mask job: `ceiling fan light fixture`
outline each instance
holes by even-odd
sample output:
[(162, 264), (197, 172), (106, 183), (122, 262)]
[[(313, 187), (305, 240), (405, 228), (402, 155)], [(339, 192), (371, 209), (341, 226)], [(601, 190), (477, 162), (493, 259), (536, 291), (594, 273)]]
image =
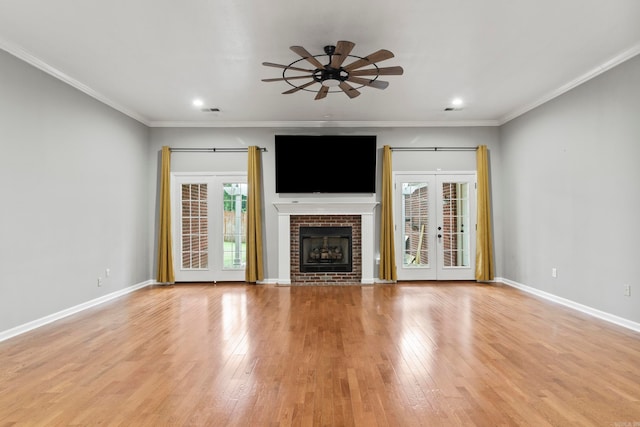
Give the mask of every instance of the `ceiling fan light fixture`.
[(332, 87), (338, 87), (340, 84), (340, 80), (331, 78), (330, 78), (322, 81), (321, 83), (323, 86), (331, 88)]

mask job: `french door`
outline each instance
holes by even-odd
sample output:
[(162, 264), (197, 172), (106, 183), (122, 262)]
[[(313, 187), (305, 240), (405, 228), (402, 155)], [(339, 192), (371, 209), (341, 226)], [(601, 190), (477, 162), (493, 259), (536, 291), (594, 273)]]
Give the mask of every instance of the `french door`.
[(172, 205), (174, 256), (174, 267), (176, 282), (244, 281), (246, 260), (245, 244), (247, 183), (245, 175), (209, 175), (179, 174), (172, 174)]
[(395, 173), (395, 223), (397, 276), (399, 280), (473, 280), (475, 275), (476, 192), (476, 173), (450, 175), (450, 174)]

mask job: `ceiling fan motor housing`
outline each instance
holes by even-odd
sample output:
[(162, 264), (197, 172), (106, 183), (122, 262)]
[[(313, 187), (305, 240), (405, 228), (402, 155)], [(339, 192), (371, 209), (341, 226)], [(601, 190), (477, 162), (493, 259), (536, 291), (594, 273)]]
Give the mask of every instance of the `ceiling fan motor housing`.
[(337, 87), (341, 82), (346, 81), (349, 77), (349, 73), (345, 71), (342, 67), (338, 68), (331, 67), (331, 59), (335, 52), (336, 47), (332, 45), (328, 45), (324, 47), (324, 51), (329, 57), (329, 63), (321, 69), (316, 69), (313, 76), (315, 81), (327, 87)]
[(337, 86), (341, 82), (347, 80), (349, 76), (347, 72), (343, 70), (339, 69), (330, 69), (317, 70), (314, 74), (314, 79), (318, 82), (326, 86)]

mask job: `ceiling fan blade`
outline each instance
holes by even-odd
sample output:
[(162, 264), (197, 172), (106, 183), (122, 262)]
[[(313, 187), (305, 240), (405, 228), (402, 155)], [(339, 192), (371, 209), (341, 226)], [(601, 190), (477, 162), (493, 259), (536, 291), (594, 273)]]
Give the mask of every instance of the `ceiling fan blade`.
[(284, 65), (267, 62), (263, 62), (262, 65), (267, 66), (292, 70), (306, 72), (313, 73), (315, 70), (306, 69)]
[(350, 76), (347, 80), (348, 81), (357, 84), (368, 86), (379, 89), (385, 89), (388, 87), (389, 83), (385, 81), (375, 80), (366, 79), (357, 77)]
[(320, 69), (324, 69), (324, 65), (321, 63), (303, 47), (301, 46), (291, 46), (290, 49), (306, 60), (317, 68)]
[(353, 42), (347, 41), (338, 41), (336, 45), (335, 51), (332, 57), (331, 61), (330, 66), (337, 69), (340, 67), (351, 51), (355, 45)]
[(325, 86), (322, 86), (320, 90), (318, 92), (315, 98), (315, 100), (318, 100), (326, 97), (329, 91), (329, 87)]
[(354, 70), (348, 73), (351, 76), (356, 76), (379, 75), (403, 75), (403, 68), (399, 66), (394, 66), (392, 67), (374, 68), (370, 69)]
[(360, 92), (354, 88), (344, 81), (340, 81), (339, 87), (345, 92), (345, 94), (351, 98), (354, 98), (360, 95)]
[(374, 63), (389, 59), (394, 57), (393, 53), (385, 49), (381, 49), (373, 53), (368, 56), (358, 60), (344, 67), (343, 66), (344, 70), (349, 71)]
[(296, 79), (313, 78), (313, 75), (309, 75), (305, 76), (296, 76), (284, 78), (276, 78), (262, 79), (263, 82), (285, 81)]
[(302, 85), (294, 88), (287, 91), (283, 92), (283, 94), (291, 94), (303, 89), (311, 85), (316, 83), (315, 79), (314, 81), (309, 82)]

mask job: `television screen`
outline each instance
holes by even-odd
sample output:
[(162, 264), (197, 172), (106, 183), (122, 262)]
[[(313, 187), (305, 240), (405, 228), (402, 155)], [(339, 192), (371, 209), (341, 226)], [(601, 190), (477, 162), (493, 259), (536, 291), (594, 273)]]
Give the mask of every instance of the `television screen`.
[(377, 147), (376, 146), (376, 136), (366, 135), (275, 135), (276, 182), (276, 193), (375, 193)]

